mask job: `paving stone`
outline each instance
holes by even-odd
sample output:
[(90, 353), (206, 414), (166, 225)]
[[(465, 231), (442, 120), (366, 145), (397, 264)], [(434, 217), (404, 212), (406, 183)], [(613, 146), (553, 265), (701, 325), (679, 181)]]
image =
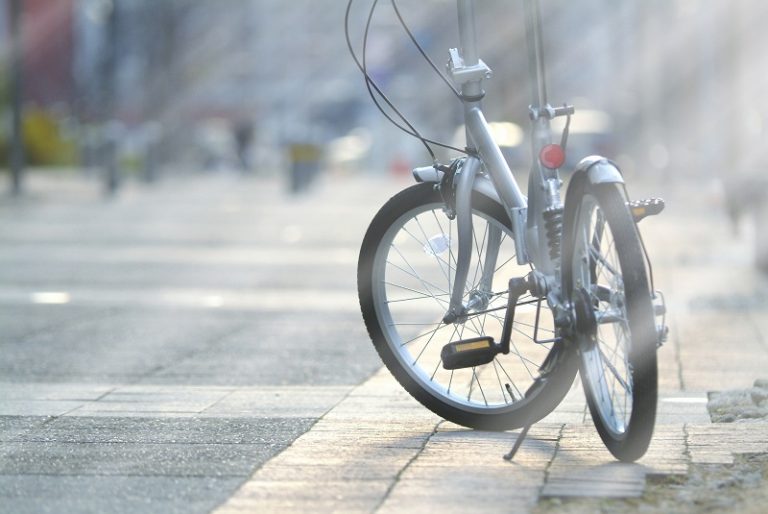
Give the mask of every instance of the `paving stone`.
[(645, 481), (639, 478), (625, 482), (615, 481), (606, 476), (602, 478), (591, 482), (579, 480), (569, 480), (561, 478), (551, 478), (544, 487), (541, 492), (541, 497), (586, 497), (609, 498), (624, 498), (639, 497), (643, 494), (645, 487)]
[(94, 401), (115, 389), (116, 385), (96, 384), (78, 384), (72, 383), (0, 382), (0, 401), (11, 400), (28, 402), (45, 401), (62, 401), (75, 402)]
[(723, 423), (704, 425), (690, 425), (686, 427), (691, 462), (699, 464), (732, 464), (734, 459), (734, 454), (753, 453), (768, 453), (768, 423), (756, 421), (757, 422)]
[(187, 514), (191, 512), (208, 512), (227, 498), (243, 478), (156, 476), (60, 476), (44, 474), (40, 475), (0, 475), (0, 511), (16, 514), (38, 514), (44, 512), (88, 513), (105, 512), (120, 514), (132, 514), (138, 512), (160, 512), (172, 514)]
[(0, 415), (0, 442), (15, 441), (26, 434), (33, 431), (38, 430), (40, 426), (49, 421), (53, 418), (46, 416), (4, 416)]
[(61, 416), (73, 411), (83, 406), (84, 402), (80, 401), (69, 401), (55, 400), (51, 401), (43, 400), (36, 401), (14, 400), (0, 400), (0, 416)]
[(665, 425), (671, 425), (679, 428), (688, 423), (710, 423), (710, 418), (707, 409), (707, 397), (705, 393), (699, 392), (687, 392), (666, 393), (660, 396), (657, 403), (656, 424), (656, 430)]
[(480, 474), (476, 473), (470, 476), (466, 473), (455, 472), (438, 480), (403, 479), (377, 512), (385, 513), (414, 512), (418, 513), (441, 512), (467, 512), (468, 507), (473, 511), (494, 513), (527, 512), (536, 504), (543, 473), (535, 472), (512, 474)]
[(262, 461), (273, 455), (280, 445), (248, 444), (227, 445), (223, 444), (169, 444), (119, 443), (82, 443), (4, 442), (0, 447), (3, 457), (0, 461), (0, 475), (116, 475), (233, 476), (246, 477), (251, 473), (254, 463)]
[(306, 482), (288, 481), (251, 482), (241, 490), (242, 494), (238, 498), (236, 502), (229, 502), (225, 511), (242, 509), (251, 512), (257, 511), (262, 512), (276, 511), (281, 512), (306, 512), (307, 506), (311, 505), (311, 510), (326, 512), (372, 512), (379, 503), (389, 487), (388, 481), (366, 480), (350, 480), (340, 481), (324, 480), (316, 487), (307, 487)]
[[(330, 412), (314, 425), (312, 430), (300, 437), (287, 449), (260, 468), (217, 512), (260, 511), (278, 511), (303, 512), (310, 510), (349, 512), (367, 512), (378, 504), (402, 471), (420, 451), (439, 423), (439, 419), (398, 391), (392, 398), (381, 393), (396, 388), (393, 378), (381, 371), (353, 391)], [(372, 482), (373, 498), (366, 494), (361, 497), (358, 489), (360, 482)], [(300, 497), (294, 495), (296, 482), (310, 485)], [(329, 499), (324, 483), (330, 483), (336, 496)], [(398, 434), (403, 437), (401, 445), (393, 436)]]
[(146, 418), (104, 417), (60, 417), (56, 419), (44, 418), (33, 418), (33, 422), (37, 419), (49, 419), (42, 427), (40, 422), (9, 440), (17, 442), (66, 443), (100, 443), (167, 444), (209, 444), (213, 445), (250, 444), (287, 444), (302, 433), (314, 423), (314, 418), (177, 418), (166, 418), (150, 417)]
[(558, 450), (548, 470), (547, 480), (542, 490), (542, 496), (561, 496), (566, 497), (577, 496), (616, 497), (640, 496), (644, 490), (646, 470), (640, 464), (625, 464), (616, 462), (604, 447), (593, 427), (566, 425), (563, 429)]
[(646, 453), (638, 462), (644, 469), (646, 476), (687, 475), (689, 463), (688, 450), (686, 442), (686, 434), (682, 425), (678, 424), (665, 424), (656, 426), (650, 445)]
[(202, 347), (234, 330), (232, 323), (210, 317), (176, 313), (172, 315), (142, 314), (123, 311), (110, 316), (86, 318), (60, 328), (36, 333), (13, 340), (0, 340), (0, 351), (4, 357), (0, 361), (0, 374), (5, 382), (11, 379), (15, 381), (84, 382), (84, 376), (103, 383), (129, 382), (132, 376), (143, 375), (176, 362), (188, 355), (193, 341), (196, 346)]
[(560, 426), (549, 424), (534, 426), (512, 463), (502, 459), (514, 442), (516, 434), (500, 432), (470, 431), (446, 423), (428, 441), (424, 449), (402, 474), (395, 487), (382, 506), (379, 512), (458, 512), (470, 505), (482, 512), (522, 512), (534, 505), (544, 479), (546, 466), (554, 453)]
[(7, 396), (0, 400), (0, 415), (20, 415), (106, 417), (238, 417), (251, 416), (255, 417), (290, 418), (320, 417), (348, 393), (352, 386), (259, 386), (255, 387), (167, 385), (147, 384), (127, 386), (115, 385), (13, 383), (0, 383), (0, 392)]
[(320, 417), (345, 397), (353, 387), (347, 386), (321, 386), (309, 387), (295, 386), (291, 387), (266, 386), (258, 388), (249, 388), (245, 390), (236, 390), (202, 412), (206, 416), (214, 416), (218, 415), (227, 416), (280, 417)]

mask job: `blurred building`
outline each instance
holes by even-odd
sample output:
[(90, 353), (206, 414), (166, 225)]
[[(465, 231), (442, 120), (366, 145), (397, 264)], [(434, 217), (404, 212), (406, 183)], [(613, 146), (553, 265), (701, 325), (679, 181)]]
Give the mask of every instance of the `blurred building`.
[[(418, 143), (389, 125), (368, 99), (364, 83), (347, 52), (343, 31), (346, 3), (333, 0), (235, 0), (223, 3), (219, 0), (22, 0), (25, 8), (25, 99), (45, 108), (63, 104), (79, 123), (98, 124), (118, 118), (127, 132), (161, 132), (169, 155), (183, 155), (199, 141), (198, 127), (232, 127), (232, 145), (237, 145), (238, 129), (266, 152), (280, 145), (311, 142), (323, 145), (351, 135), (356, 143), (371, 142), (366, 166), (385, 170), (393, 163), (417, 164), (427, 156)], [(761, 26), (768, 15), (768, 4), (759, 0), (720, 1), (680, 0), (586, 0), (576, 3), (563, 0), (541, 0), (551, 103), (573, 102), (579, 110), (606, 114), (611, 148), (630, 171), (654, 174), (713, 174), (756, 168), (762, 160), (767, 107), (764, 93), (767, 37)], [(462, 122), (460, 104), (414, 49), (387, 2), (380, 2), (371, 27), (367, 61), (371, 74), (407, 116), (426, 136), (449, 142)], [(489, 120), (527, 125), (528, 85), (522, 2), (487, 0), (477, 2), (480, 54), (495, 72), (488, 84), (486, 104)], [(439, 67), (445, 66), (448, 48), (458, 46), (455, 4), (441, 0), (400, 0), (397, 5), (418, 40)], [(357, 1), (350, 15), (351, 36), (359, 53), (370, 2)], [(0, 32), (8, 21), (0, 12)]]
[(74, 0), (58, 0), (54, 2), (47, 0), (27, 0), (23, 3), (26, 21), (24, 46), (26, 50), (23, 74), (34, 79), (25, 82), (25, 96), (27, 100), (42, 105), (71, 102), (74, 94), (72, 67), (74, 49), (73, 16)]

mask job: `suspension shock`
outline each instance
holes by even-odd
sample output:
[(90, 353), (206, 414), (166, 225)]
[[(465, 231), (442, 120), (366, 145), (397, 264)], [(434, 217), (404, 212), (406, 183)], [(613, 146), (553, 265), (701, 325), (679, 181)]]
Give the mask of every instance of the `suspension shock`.
[(561, 238), (563, 223), (563, 214), (564, 210), (562, 206), (558, 205), (547, 208), (543, 213), (543, 215), (550, 258), (553, 261), (558, 262), (561, 254)]

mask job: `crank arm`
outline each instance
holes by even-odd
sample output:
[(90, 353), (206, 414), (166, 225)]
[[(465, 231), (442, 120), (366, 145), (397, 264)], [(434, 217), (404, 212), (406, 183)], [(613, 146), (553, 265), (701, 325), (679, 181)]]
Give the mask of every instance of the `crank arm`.
[(490, 363), (499, 353), (508, 354), (510, 350), (512, 327), (514, 322), (515, 308), (520, 297), (531, 289), (527, 278), (512, 278), (509, 283), (509, 296), (500, 343), (496, 344), (491, 336), (483, 336), (449, 343), (444, 346), (441, 352), (441, 358), (444, 368), (450, 370), (460, 369), (478, 366)]

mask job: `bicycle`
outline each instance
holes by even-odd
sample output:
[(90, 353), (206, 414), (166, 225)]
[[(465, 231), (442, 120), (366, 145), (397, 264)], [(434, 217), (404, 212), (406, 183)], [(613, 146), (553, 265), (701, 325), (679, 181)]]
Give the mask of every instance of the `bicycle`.
[[(580, 370), (590, 412), (604, 444), (618, 460), (633, 461), (645, 454), (653, 432), (657, 399), (657, 350), (666, 336), (664, 297), (654, 291), (651, 265), (636, 223), (646, 216), (660, 213), (664, 205), (661, 199), (630, 202), (621, 172), (615, 163), (601, 156), (585, 157), (572, 173), (563, 203), (559, 170), (564, 162), (572, 105), (552, 107), (547, 100), (542, 47), (541, 17), (537, 0), (524, 0), (529, 63), (533, 86), (530, 113), (533, 163), (525, 196), (492, 136), (482, 110), (483, 80), (491, 77), (491, 69), (477, 56), (474, 0), (457, 0), (460, 49), (450, 49), (447, 81), (463, 104), (468, 148), (455, 148), (423, 137), (378, 88), (367, 70), (365, 54), (370, 24), (378, 0), (373, 0), (364, 36), (362, 60), (355, 55), (349, 34), (349, 1), (345, 23), (347, 42), (375, 103), (391, 121), (423, 142), (433, 159), (433, 164), (412, 170), (417, 183), (392, 197), (374, 217), (363, 240), (358, 266), (358, 291), (364, 321), (379, 356), (402, 386), (422, 404), (449, 421), (475, 429), (504, 430), (524, 427), (509, 457), (513, 455), (530, 427), (560, 404)], [(438, 163), (431, 146), (445, 146), (464, 154), (447, 164)], [(567, 117), (560, 143), (553, 143), (549, 122), (558, 117)], [(439, 74), (405, 24), (394, 0), (391, 4), (412, 41)], [(379, 98), (388, 104), (393, 116), (380, 107)]]

